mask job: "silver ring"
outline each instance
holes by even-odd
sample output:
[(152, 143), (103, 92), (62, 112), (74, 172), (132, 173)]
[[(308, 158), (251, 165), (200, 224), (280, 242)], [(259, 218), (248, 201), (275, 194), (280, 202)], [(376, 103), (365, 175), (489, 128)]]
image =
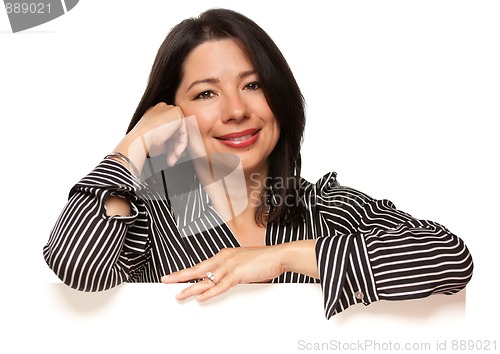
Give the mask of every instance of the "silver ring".
[(213, 273), (209, 272), (207, 272), (207, 278), (210, 280), (215, 284), (217, 284), (216, 280), (215, 279), (215, 275), (214, 277)]

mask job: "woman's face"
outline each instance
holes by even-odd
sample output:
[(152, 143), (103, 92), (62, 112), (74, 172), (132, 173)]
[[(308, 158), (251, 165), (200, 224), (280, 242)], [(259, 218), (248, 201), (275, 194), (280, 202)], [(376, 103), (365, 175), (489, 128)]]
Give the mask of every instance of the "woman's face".
[(185, 60), (183, 68), (183, 77), (175, 96), (175, 104), (181, 108), (186, 117), (195, 116), (199, 131), (198, 139), (190, 132), (190, 152), (195, 151), (194, 155), (199, 156), (202, 149), (208, 155), (220, 153), (234, 154), (240, 159), (244, 171), (254, 173), (254, 172), (267, 173), (267, 160), (278, 141), (280, 132), (279, 125), (267, 102), (259, 83), (259, 78), (248, 57), (232, 39), (205, 42), (194, 49)]

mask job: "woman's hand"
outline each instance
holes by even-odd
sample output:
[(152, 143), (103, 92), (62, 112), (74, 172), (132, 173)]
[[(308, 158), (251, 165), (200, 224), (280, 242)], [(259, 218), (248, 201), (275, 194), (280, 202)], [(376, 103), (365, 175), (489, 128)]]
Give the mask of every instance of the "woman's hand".
[[(246, 283), (256, 283), (267, 282), (287, 271), (302, 273), (317, 278), (318, 273), (314, 249), (315, 241), (310, 240), (286, 243), (274, 246), (229, 248), (223, 249), (213, 257), (194, 266), (162, 277), (161, 281), (166, 284), (183, 282), (204, 279), (184, 289), (175, 297), (179, 300), (184, 300), (192, 296), (198, 296), (198, 300), (203, 301), (225, 292), (235, 285)], [(209, 272), (214, 276), (213, 281), (207, 277)]]
[[(178, 160), (188, 145), (188, 136), (185, 119), (182, 110), (178, 107), (161, 102), (149, 108), (136, 125), (122, 140), (114, 150), (126, 156), (132, 162), (133, 166), (128, 166), (135, 172), (141, 174), (145, 162), (146, 156), (157, 156), (163, 153), (167, 154), (167, 164), (173, 166)], [(130, 215), (132, 210), (129, 202), (124, 198), (113, 196), (109, 196), (106, 201), (105, 207), (107, 216), (123, 216)]]
[(161, 102), (149, 108), (134, 128), (133, 131), (137, 130), (142, 136), (147, 148), (148, 156), (154, 157), (164, 153), (168, 154), (167, 161), (170, 166), (174, 165), (188, 145), (188, 137), (184, 115), (180, 107), (169, 105), (163, 102)]
[(188, 145), (188, 135), (184, 115), (180, 107), (169, 105), (162, 101), (154, 106), (150, 107), (135, 126), (120, 143), (115, 150), (127, 156), (135, 165), (140, 172), (144, 164), (144, 161), (147, 156), (153, 157), (162, 154), (167, 154), (167, 164), (173, 166), (178, 160)]
[[(195, 295), (199, 295), (198, 300), (203, 301), (220, 294), (228, 290), (237, 284), (250, 283), (266, 282), (280, 275), (285, 271), (284, 266), (279, 260), (278, 251), (274, 246), (268, 246), (266, 247), (249, 247), (229, 248), (223, 249), (213, 257), (194, 266), (171, 274), (162, 278), (163, 283), (174, 283), (191, 281), (206, 278), (201, 281), (193, 284), (185, 289), (175, 297), (179, 300), (183, 300)], [(207, 278), (207, 272), (211, 272), (214, 276), (214, 281)]]

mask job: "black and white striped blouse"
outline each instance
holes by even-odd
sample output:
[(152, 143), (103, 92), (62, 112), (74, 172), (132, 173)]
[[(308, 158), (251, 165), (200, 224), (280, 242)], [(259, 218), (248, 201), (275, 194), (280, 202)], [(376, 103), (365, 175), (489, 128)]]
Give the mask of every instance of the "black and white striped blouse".
[[(301, 274), (285, 273), (274, 279), (273, 283), (294, 282), (320, 282), (323, 291), (325, 312), (327, 319), (356, 303), (368, 304), (378, 300), (399, 300), (421, 298), (435, 293), (452, 294), (464, 288), (472, 276), (473, 265), (471, 256), (463, 241), (441, 225), (431, 221), (419, 220), (399, 210), (388, 200), (375, 200), (360, 192), (337, 184), (336, 173), (328, 173), (315, 184), (306, 183), (305, 198), (307, 213), (304, 223), (296, 227), (268, 224), (265, 238), (266, 246), (299, 240), (316, 239), (316, 253), (320, 276), (319, 280)], [(68, 202), (59, 217), (44, 248), (44, 257), (49, 266), (63, 282), (73, 288), (84, 291), (98, 291), (108, 289), (124, 282), (159, 282), (162, 276), (191, 266), (214, 255), (223, 248), (238, 247), (238, 241), (213, 208), (202, 186), (189, 195), (185, 212), (173, 212), (170, 200), (159, 194), (152, 184), (138, 181), (122, 163), (106, 158), (88, 175), (72, 188)], [(112, 194), (129, 199), (132, 208), (131, 215), (124, 217), (107, 217), (105, 210), (105, 199)]]

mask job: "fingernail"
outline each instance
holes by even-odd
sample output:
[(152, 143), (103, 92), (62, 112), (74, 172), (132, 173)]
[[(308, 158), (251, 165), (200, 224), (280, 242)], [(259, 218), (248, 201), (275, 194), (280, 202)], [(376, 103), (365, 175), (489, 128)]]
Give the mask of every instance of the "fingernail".
[(161, 277), (161, 281), (166, 281), (169, 277), (169, 275), (166, 275)]

